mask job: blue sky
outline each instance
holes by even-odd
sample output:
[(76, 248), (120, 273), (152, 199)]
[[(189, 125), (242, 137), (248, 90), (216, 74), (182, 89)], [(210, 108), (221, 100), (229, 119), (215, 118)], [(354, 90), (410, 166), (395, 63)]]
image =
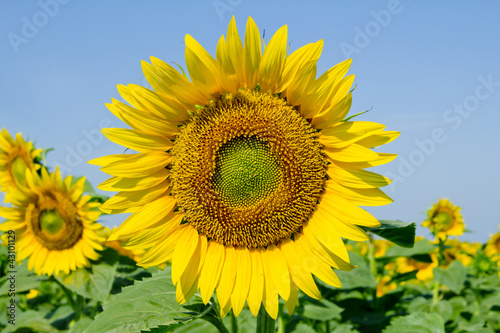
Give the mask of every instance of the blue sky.
[[(87, 160), (105, 155), (123, 152), (123, 148), (104, 139), (98, 132), (100, 127), (126, 127), (104, 107), (113, 98), (120, 98), (115, 85), (132, 83), (148, 85), (142, 75), (140, 61), (153, 56), (184, 66), (184, 35), (191, 34), (214, 56), (218, 38), (225, 33), (231, 16), (235, 15), (241, 36), (248, 16), (252, 16), (261, 30), (265, 29), (266, 41), (281, 25), (288, 24), (288, 37), (292, 51), (307, 43), (324, 40), (323, 54), (318, 63), (318, 74), (347, 58), (354, 58), (350, 73), (356, 74), (352, 113), (373, 109), (357, 119), (379, 122), (402, 133), (397, 140), (382, 147), (380, 151), (400, 154), (396, 161), (373, 170), (394, 179), (386, 191), (396, 202), (386, 206), (368, 208), (378, 219), (398, 219), (419, 224), (425, 219), (425, 212), (442, 196), (461, 206), (466, 225), (472, 232), (464, 235), (461, 239), (484, 242), (499, 229), (500, 179), (497, 172), (500, 162), (498, 128), (500, 121), (500, 39), (499, 2), (443, 1), (436, 3), (429, 1), (274, 1), (228, 0), (202, 1), (99, 1), (53, 0), (29, 1), (1, 0), (0, 7), (0, 127), (6, 127), (12, 134), (20, 131), (41, 147), (56, 148), (48, 156), (49, 166), (61, 165), (66, 174), (85, 175), (95, 186), (108, 178), (97, 167), (85, 164)], [(108, 225), (120, 224), (124, 216), (107, 216), (102, 219)], [(425, 230), (419, 229), (417, 233), (428, 236)]]

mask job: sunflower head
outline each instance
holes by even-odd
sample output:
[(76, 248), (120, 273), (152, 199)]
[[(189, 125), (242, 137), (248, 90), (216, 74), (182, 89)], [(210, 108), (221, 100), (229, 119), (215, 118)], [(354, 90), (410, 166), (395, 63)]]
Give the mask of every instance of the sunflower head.
[[(495, 234), (491, 236), (489, 240), (488, 240), (484, 249), (485, 254), (493, 258), (494, 260), (499, 261), (499, 265), (500, 263), (500, 231)], [(500, 224), (499, 227), (500, 229)]]
[(460, 207), (454, 205), (447, 199), (441, 198), (427, 213), (427, 220), (422, 223), (423, 227), (428, 227), (434, 235), (444, 240), (447, 236), (458, 236), (463, 234), (465, 227), (462, 216), (460, 212)]
[(25, 186), (18, 184), (18, 189), (9, 191), (6, 196), (6, 201), (11, 202), (14, 207), (0, 207), (0, 215), (8, 220), (0, 225), (0, 231), (15, 230), (17, 238), (18, 260), (28, 258), (28, 269), (34, 269), (35, 273), (49, 275), (62, 272), (66, 273), (89, 264), (89, 259), (98, 259), (97, 250), (102, 250), (102, 243), (105, 239), (96, 232), (103, 227), (94, 221), (101, 215), (96, 208), (100, 203), (90, 202), (91, 196), (82, 196), (84, 189), (85, 177), (72, 184), (71, 175), (63, 180), (58, 169), (53, 173), (48, 173), (46, 169), (42, 167), (40, 175), (35, 171), (26, 170), (25, 178), (26, 182)]
[(43, 149), (35, 149), (32, 142), (26, 142), (23, 138), (21, 133), (17, 133), (15, 140), (5, 128), (0, 131), (0, 190), (6, 192), (11, 188), (16, 189), (17, 187), (16, 183), (25, 184), (25, 174), (26, 170), (39, 170), (41, 166), (37, 161), (37, 157), (42, 153)]
[(358, 241), (367, 240), (367, 235), (359, 226), (375, 227), (380, 223), (360, 206), (384, 205), (393, 201), (378, 188), (389, 184), (389, 179), (363, 169), (392, 161), (396, 155), (373, 152), (371, 148), (390, 142), (398, 136), (399, 132), (383, 131), (384, 126), (373, 122), (342, 121), (350, 110), (353, 75), (346, 76), (351, 60), (344, 61), (316, 78), (317, 64), (324, 41), (309, 44), (287, 55), (287, 26), (281, 27), (265, 46), (255, 22), (249, 17), (243, 42), (232, 18), (226, 36), (219, 39), (214, 58), (190, 36), (186, 36), (186, 63), (190, 80), (164, 61), (151, 57), (151, 63), (143, 61), (143, 71), (153, 90), (134, 85), (119, 86), (118, 90), (129, 105), (113, 99), (108, 108), (132, 129), (111, 128), (102, 130), (107, 138), (138, 153), (105, 156), (88, 162), (101, 166), (101, 170), (113, 176), (98, 188), (119, 192), (100, 207), (107, 213), (133, 213), (108, 239), (121, 240), (126, 249), (148, 249), (138, 265), (155, 266), (172, 260), (172, 279), (177, 288), (177, 300), (184, 303), (199, 289), (204, 302), (208, 302), (215, 289), (224, 316), (231, 308), (237, 316), (246, 302), (255, 316), (263, 303), (271, 317), (277, 317), (279, 296), (286, 300), (290, 313), (296, 305), (299, 288), (313, 298), (321, 297), (312, 275), (335, 287), (341, 285), (331, 267), (347, 270), (352, 268), (342, 237)]

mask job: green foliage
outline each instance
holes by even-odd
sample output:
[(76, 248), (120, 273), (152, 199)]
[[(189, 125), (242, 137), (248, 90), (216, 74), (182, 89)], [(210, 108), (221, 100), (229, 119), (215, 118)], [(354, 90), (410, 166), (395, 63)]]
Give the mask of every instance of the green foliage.
[(455, 261), (446, 269), (443, 269), (436, 266), (433, 270), (434, 277), (437, 283), (447, 286), (450, 290), (456, 294), (459, 294), (462, 289), (466, 279), (466, 272), (465, 268), (461, 262)]
[(399, 333), (403, 332), (410, 333), (445, 333), (443, 318), (439, 315), (434, 313), (416, 312), (407, 316), (394, 318), (391, 322), (390, 326), (384, 329), (383, 333)]
[(388, 240), (400, 246), (404, 247), (409, 248), (413, 247), (415, 239), (415, 232), (416, 228), (415, 223), (407, 223), (400, 221), (380, 220), (381, 226), (374, 228), (366, 228), (364, 229), (378, 236)]

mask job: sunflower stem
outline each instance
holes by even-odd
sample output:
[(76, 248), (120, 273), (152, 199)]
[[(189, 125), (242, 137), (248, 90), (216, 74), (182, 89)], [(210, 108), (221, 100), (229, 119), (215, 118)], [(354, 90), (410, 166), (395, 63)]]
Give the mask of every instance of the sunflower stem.
[(257, 320), (256, 333), (274, 333), (275, 331), (275, 320), (271, 318), (265, 309), (262, 305), (257, 316)]
[(231, 325), (232, 333), (238, 333), (238, 325), (236, 317), (232, 311), (231, 312)]
[[(373, 237), (370, 233), (369, 235), (368, 254), (370, 265), (371, 272), (373, 276), (377, 279), (378, 275), (377, 266), (376, 268), (375, 251), (375, 246)], [(376, 287), (373, 291), (372, 300), (373, 298), (373, 307), (376, 308), (377, 306), (377, 289)]]
[(59, 285), (60, 288), (62, 289), (66, 296), (71, 307), (75, 313), (75, 317), (77, 312), (75, 301), (73, 297), (73, 293), (68, 289), (59, 281), (52, 275), (49, 279)]
[(75, 304), (76, 309), (75, 314), (75, 319), (76, 321), (80, 320), (83, 316), (84, 315), (85, 307), (84, 299), (81, 295), (77, 295), (76, 301)]

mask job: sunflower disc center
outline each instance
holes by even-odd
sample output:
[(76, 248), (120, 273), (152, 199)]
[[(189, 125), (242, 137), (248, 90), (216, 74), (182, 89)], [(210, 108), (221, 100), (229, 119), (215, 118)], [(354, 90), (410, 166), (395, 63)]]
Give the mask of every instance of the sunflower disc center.
[(78, 210), (67, 195), (57, 191), (47, 191), (40, 199), (38, 203), (29, 205), (27, 209), (27, 218), (31, 229), (35, 237), (43, 246), (49, 250), (64, 250), (72, 247), (83, 237), (83, 224), (78, 214)]
[(55, 210), (48, 210), (44, 211), (40, 214), (39, 221), (41, 230), (46, 233), (53, 236), (57, 234), (64, 228), (65, 224), (64, 220), (59, 213)]
[(449, 213), (445, 212), (439, 212), (434, 218), (435, 223), (438, 230), (445, 230), (449, 229), (452, 223), (452, 219)]
[(198, 111), (182, 129), (171, 151), (173, 158), (171, 166), (172, 193), (189, 223), (210, 239), (225, 245), (253, 247), (267, 246), (288, 238), (305, 224), (314, 210), (322, 191), (326, 172), (326, 162), (317, 138), (317, 133), (296, 109), (286, 104), (285, 100), (271, 94), (241, 89), (237, 94), (227, 94)]
[(215, 164), (215, 173), (213, 181), (216, 192), (221, 196), (222, 200), (233, 206), (249, 206), (255, 204), (260, 200), (266, 197), (277, 189), (281, 181), (282, 174), (279, 161), (271, 152), (268, 145), (256, 136), (251, 137), (237, 137), (224, 144), (218, 151)]

